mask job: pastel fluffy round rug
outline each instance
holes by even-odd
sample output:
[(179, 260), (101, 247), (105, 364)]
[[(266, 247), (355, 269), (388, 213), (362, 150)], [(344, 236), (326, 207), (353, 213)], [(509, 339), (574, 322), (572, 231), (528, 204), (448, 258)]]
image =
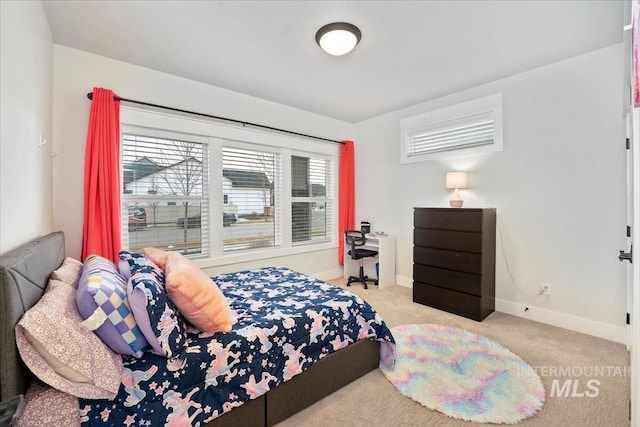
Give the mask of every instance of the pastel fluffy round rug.
[(452, 417), (475, 422), (513, 424), (532, 416), (541, 409), (545, 401), (545, 391), (540, 378), (531, 366), (503, 346), (485, 337), (456, 327), (432, 324), (411, 324), (398, 326), (391, 329), (397, 345), (397, 354), (395, 367), (392, 371), (381, 369), (385, 376), (400, 392), (427, 407)]

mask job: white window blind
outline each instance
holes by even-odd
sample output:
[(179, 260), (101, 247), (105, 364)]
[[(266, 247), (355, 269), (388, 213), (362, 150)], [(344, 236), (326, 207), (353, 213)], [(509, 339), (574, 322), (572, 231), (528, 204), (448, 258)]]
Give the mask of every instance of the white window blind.
[(140, 252), (145, 247), (153, 246), (168, 250), (175, 250), (187, 254), (208, 255), (209, 218), (208, 165), (207, 147), (205, 143), (191, 140), (186, 134), (183, 138), (160, 138), (144, 134), (122, 133), (122, 190), (123, 246), (132, 251)]
[(501, 93), (455, 105), (430, 111), (422, 114), (404, 119), (400, 121), (401, 135), (401, 162), (404, 163), (465, 155), (478, 154), (502, 150), (502, 98)]
[(332, 162), (328, 159), (317, 157), (298, 156), (294, 155), (291, 159), (291, 176), (292, 184), (291, 188), (292, 212), (292, 243), (296, 244), (330, 240), (330, 234), (333, 229), (331, 221), (334, 216), (334, 206)]
[(281, 198), (278, 193), (281, 170), (280, 163), (280, 155), (274, 152), (227, 147), (223, 147), (223, 168), (222, 172), (223, 194), (223, 209), (226, 214), (235, 216), (237, 222), (222, 233), (224, 239), (223, 248), (224, 252), (279, 246), (282, 239), (280, 221), (277, 217), (277, 208)]
[(408, 135), (408, 142), (407, 155), (412, 156), (427, 153), (445, 151), (478, 146), (492, 144), (494, 140), (494, 128), (495, 124), (491, 114), (486, 114), (477, 116), (467, 117), (459, 120), (447, 122), (423, 129), (418, 130), (416, 133)]

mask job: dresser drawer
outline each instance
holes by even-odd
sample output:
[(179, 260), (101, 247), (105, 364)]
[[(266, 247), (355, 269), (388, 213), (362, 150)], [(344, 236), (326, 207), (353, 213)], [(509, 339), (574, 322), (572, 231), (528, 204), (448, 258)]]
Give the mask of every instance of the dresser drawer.
[(420, 282), (470, 294), (478, 296), (482, 295), (481, 288), (482, 281), (480, 275), (473, 274), (437, 268), (419, 264), (414, 264), (413, 271), (413, 277), (414, 281)]
[(487, 317), (495, 308), (495, 262), (496, 210), (492, 208), (423, 208), (415, 207), (414, 211), (413, 292), (414, 301), (436, 308), (480, 321)]
[(443, 230), (474, 231), (478, 233), (482, 231), (483, 214), (482, 210), (435, 209), (423, 209), (415, 208), (414, 222), (415, 228), (433, 228)]
[(417, 282), (413, 283), (413, 301), (418, 303), (480, 321), (486, 317), (482, 309), (482, 298), (446, 289)]
[(469, 232), (431, 229), (414, 228), (414, 242), (415, 246), (429, 247), (470, 252), (481, 253), (482, 245), (482, 234), (475, 232)]
[(474, 253), (451, 251), (447, 250), (419, 247), (414, 247), (414, 263), (430, 266), (476, 274), (482, 274), (482, 255)]

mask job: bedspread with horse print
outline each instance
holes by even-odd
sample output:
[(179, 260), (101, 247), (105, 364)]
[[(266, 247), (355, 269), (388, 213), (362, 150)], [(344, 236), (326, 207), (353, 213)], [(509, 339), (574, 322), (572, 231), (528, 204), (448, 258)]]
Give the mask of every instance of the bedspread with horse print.
[(125, 355), (121, 387), (115, 400), (98, 400), (80, 399), (81, 426), (189, 426), (207, 422), (257, 397), (302, 372), (318, 360), (358, 340), (373, 339), (381, 341), (381, 364), (392, 365), (395, 352), (395, 342), (386, 324), (368, 303), (346, 290), (285, 268), (272, 267), (212, 276), (239, 317), (231, 332), (210, 334), (190, 330), (182, 353), (169, 359), (147, 351), (140, 360)]

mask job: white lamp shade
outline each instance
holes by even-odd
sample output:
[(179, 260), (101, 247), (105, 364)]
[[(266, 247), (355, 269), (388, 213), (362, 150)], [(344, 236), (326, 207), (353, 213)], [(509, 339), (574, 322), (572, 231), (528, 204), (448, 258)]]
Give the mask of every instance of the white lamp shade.
[(464, 189), (468, 188), (468, 177), (466, 172), (448, 172), (446, 175), (446, 189)]
[(351, 51), (358, 43), (361, 37), (361, 33), (359, 29), (353, 25), (348, 23), (339, 22), (325, 25), (317, 32), (316, 37), (317, 42), (325, 52), (335, 56), (343, 55)]

